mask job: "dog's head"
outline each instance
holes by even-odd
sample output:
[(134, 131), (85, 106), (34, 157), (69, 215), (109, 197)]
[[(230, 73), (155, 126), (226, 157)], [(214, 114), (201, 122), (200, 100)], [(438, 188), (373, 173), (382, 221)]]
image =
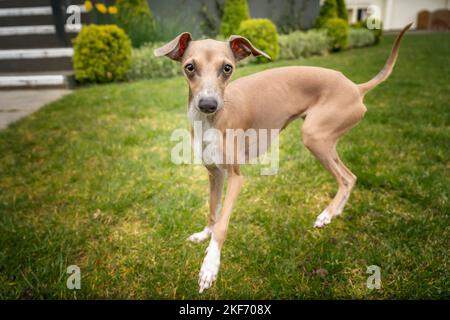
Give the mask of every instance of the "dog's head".
[(219, 41), (210, 39), (193, 41), (190, 34), (186, 32), (181, 34), (165, 45), (155, 50), (154, 53), (157, 56), (166, 56), (181, 63), (182, 71), (188, 82), (190, 90), (189, 104), (189, 108), (194, 108), (198, 111), (204, 114), (213, 114), (224, 106), (224, 94), (225, 88), (231, 77), (238, 61), (244, 59), (250, 55), (259, 56), (263, 56), (270, 59), (268, 55), (262, 51), (254, 47), (248, 39), (240, 36), (231, 36), (227, 42)]

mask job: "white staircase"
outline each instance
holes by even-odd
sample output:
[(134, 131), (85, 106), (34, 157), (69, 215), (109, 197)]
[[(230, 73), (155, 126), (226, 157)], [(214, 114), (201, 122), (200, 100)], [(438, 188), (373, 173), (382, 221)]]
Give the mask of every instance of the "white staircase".
[[(51, 0), (0, 0), (0, 89), (50, 87), (70, 87), (74, 83), (73, 76), (72, 62), (73, 50), (71, 46), (71, 41), (81, 29), (81, 25), (65, 25), (65, 36), (58, 35), (55, 25), (57, 20), (54, 15), (51, 4)], [(86, 14), (83, 5), (84, 1), (60, 1), (61, 6), (69, 4), (80, 5), (82, 16), (86, 19)]]

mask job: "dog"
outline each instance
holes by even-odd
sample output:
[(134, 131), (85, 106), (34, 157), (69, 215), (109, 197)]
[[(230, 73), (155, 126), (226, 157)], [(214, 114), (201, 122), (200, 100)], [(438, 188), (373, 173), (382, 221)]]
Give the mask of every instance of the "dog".
[[(214, 128), (224, 137), (227, 129), (257, 129), (282, 130), (291, 122), (298, 118), (303, 118), (302, 137), (304, 144), (310, 151), (335, 178), (338, 185), (338, 191), (328, 206), (316, 219), (314, 226), (320, 228), (330, 223), (332, 219), (341, 214), (357, 178), (343, 163), (336, 150), (337, 141), (360, 121), (367, 110), (363, 102), (364, 95), (389, 77), (396, 62), (402, 37), (412, 24), (407, 24), (396, 39), (384, 68), (371, 80), (362, 84), (355, 84), (340, 72), (324, 68), (296, 66), (275, 68), (256, 73), (230, 82), (231, 77), (239, 61), (251, 55), (270, 58), (266, 53), (253, 46), (249, 40), (241, 36), (232, 35), (227, 42), (209, 39), (194, 41), (189, 32), (184, 32), (162, 47), (155, 49), (154, 53), (156, 57), (165, 56), (179, 62), (189, 87), (188, 116), (192, 125), (198, 120), (205, 128)], [(200, 242), (211, 238), (199, 274), (200, 293), (209, 288), (216, 279), (219, 270), (222, 246), (225, 240), (232, 208), (244, 182), (236, 156), (231, 156), (231, 162), (218, 164), (209, 162), (205, 164), (209, 177), (209, 214), (207, 226), (201, 231), (191, 235), (188, 240), (194, 242)], [(234, 138), (226, 138), (217, 144), (224, 158), (231, 149), (238, 152)], [(223, 207), (220, 207), (225, 174), (229, 178)], [(192, 142), (198, 145), (194, 133), (191, 129)], [(248, 144), (243, 151), (248, 158)], [(200, 142), (200, 149), (205, 146)]]

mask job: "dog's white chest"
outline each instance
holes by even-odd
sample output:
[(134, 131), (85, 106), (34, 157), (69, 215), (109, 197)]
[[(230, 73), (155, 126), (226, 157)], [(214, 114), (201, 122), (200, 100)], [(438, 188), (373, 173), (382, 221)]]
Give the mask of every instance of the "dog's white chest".
[(218, 165), (222, 164), (222, 151), (221, 153), (222, 141), (220, 131), (213, 126), (211, 121), (205, 116), (195, 110), (191, 111), (194, 108), (190, 108), (188, 115), (194, 130), (193, 142), (192, 141), (195, 158), (200, 160), (205, 165)]

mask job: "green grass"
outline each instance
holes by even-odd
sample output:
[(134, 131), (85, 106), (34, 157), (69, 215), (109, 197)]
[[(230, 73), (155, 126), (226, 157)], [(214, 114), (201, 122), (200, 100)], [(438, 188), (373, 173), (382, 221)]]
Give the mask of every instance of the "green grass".
[[(449, 251), (450, 85), (450, 35), (442, 34), (410, 34), (405, 37), (397, 65), (390, 79), (368, 95), (365, 101), (368, 108), (365, 119), (342, 140), (339, 146), (341, 157), (360, 179), (343, 214), (323, 230), (312, 229), (315, 218), (327, 205), (336, 190), (335, 181), (305, 149), (299, 135), (299, 121), (293, 124), (281, 135), (280, 168), (277, 176), (259, 176), (259, 166), (248, 166), (243, 169), (246, 181), (232, 216), (228, 238), (223, 249), (221, 271), (216, 285), (204, 294), (198, 294), (197, 276), (206, 245), (187, 244), (186, 237), (205, 226), (207, 211), (207, 174), (201, 166), (176, 166), (170, 162), (170, 133), (177, 128), (189, 128), (186, 116), (187, 87), (182, 78), (97, 86), (82, 89), (51, 104), (0, 133), (0, 298), (115, 298), (212, 299), (241, 298), (258, 299), (365, 298), (450, 298)], [(394, 38), (388, 35), (380, 46), (303, 60), (244, 67), (238, 76), (281, 65), (317, 65), (339, 70), (356, 82), (366, 82), (382, 68)], [(73, 264), (80, 266), (82, 274), (81, 291), (71, 291), (66, 288), (66, 267)], [(366, 268), (370, 265), (381, 266), (382, 290), (366, 289)], [(316, 273), (321, 268), (328, 272)]]

